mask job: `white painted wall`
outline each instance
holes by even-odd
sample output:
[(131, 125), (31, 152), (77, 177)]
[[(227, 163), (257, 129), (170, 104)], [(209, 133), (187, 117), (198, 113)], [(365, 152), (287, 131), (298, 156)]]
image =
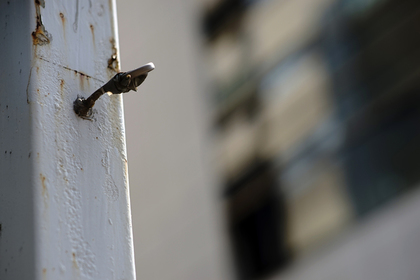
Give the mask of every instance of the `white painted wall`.
[[(39, 7), (32, 1), (1, 1), (0, 8), (1, 51), (0, 80), (0, 113), (0, 147), (2, 154), (0, 161), (0, 279), (135, 279), (131, 226), (123, 114), (121, 96), (103, 96), (94, 107), (96, 111), (92, 120), (85, 120), (76, 116), (72, 107), (77, 95), (87, 96), (113, 76), (118, 65), (114, 63), (110, 69), (107, 63), (118, 47), (114, 2), (105, 0), (91, 1), (41, 1)], [(33, 40), (32, 31), (38, 38)]]

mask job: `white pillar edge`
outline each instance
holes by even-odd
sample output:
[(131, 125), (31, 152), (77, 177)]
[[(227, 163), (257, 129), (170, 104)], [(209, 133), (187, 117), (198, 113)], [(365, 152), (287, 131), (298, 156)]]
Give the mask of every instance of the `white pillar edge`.
[(95, 103), (92, 120), (80, 119), (73, 111), (72, 105), (78, 94), (86, 97), (119, 71), (118, 39), (115, 0), (79, 1), (20, 0), (16, 1), (0, 1), (0, 18), (2, 64), (0, 70), (0, 148), (2, 152), (0, 159), (0, 279), (135, 279), (133, 240), (130, 208), (122, 97), (104, 95)]

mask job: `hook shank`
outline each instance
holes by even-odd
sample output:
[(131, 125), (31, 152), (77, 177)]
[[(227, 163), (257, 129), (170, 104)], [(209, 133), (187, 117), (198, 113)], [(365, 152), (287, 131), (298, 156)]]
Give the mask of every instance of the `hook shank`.
[(92, 113), (92, 109), (97, 99), (105, 93), (108, 92), (112, 94), (119, 94), (127, 92), (131, 90), (136, 91), (137, 87), (144, 82), (148, 74), (148, 72), (152, 71), (155, 67), (153, 63), (149, 63), (134, 70), (127, 72), (122, 72), (118, 73), (112, 78), (104, 85), (100, 88), (96, 90), (93, 94), (86, 99), (79, 95), (73, 104), (73, 108), (76, 114), (80, 117), (87, 119), (91, 117)]

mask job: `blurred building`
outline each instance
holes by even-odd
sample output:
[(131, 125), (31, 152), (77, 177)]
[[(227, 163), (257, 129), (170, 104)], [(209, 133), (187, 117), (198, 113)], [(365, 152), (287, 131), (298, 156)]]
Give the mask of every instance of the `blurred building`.
[(202, 23), (205, 40), (204, 49), (209, 75), (214, 127), (214, 166), (224, 183), (221, 193), (226, 204), (226, 219), (238, 279), (256, 279), (277, 273), (295, 261), (317, 250), (390, 201), (417, 186), (420, 179), (420, 94), (420, 55), (419, 2), (408, 0), (235, 0), (213, 1), (205, 1)]
[(420, 193), (417, 187), (420, 179), (420, 128), (420, 33), (419, 24), (420, 2), (412, 0), (133, 0), (118, 2), (122, 70), (133, 69), (152, 60), (157, 65), (138, 93), (124, 95), (136, 263), (138, 279), (242, 279), (329, 280), (344, 279), (417, 280), (420, 274), (417, 262), (420, 256)]

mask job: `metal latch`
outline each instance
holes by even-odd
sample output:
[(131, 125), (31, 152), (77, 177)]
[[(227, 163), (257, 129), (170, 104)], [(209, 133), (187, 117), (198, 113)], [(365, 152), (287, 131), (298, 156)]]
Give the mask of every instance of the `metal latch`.
[(105, 93), (115, 94), (119, 94), (127, 92), (131, 90), (136, 91), (137, 87), (144, 82), (149, 72), (155, 69), (154, 63), (149, 63), (134, 70), (127, 72), (122, 72), (118, 73), (105, 84), (86, 99), (79, 95), (73, 104), (73, 108), (76, 114), (80, 117), (85, 119), (89, 119), (92, 115), (92, 109), (97, 99)]

